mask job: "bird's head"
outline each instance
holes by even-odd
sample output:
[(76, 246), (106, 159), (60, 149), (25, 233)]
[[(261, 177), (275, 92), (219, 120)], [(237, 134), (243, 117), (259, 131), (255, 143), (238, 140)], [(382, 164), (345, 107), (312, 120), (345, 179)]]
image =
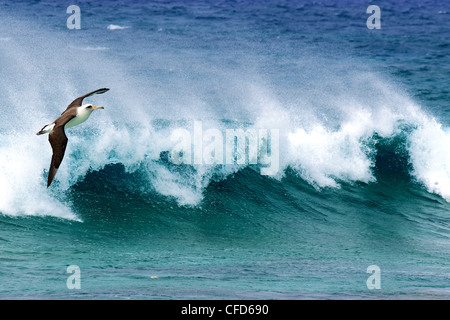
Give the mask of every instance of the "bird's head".
[(102, 106), (97, 106), (90, 104), (86, 104), (88, 105), (84, 105), (83, 108), (87, 111), (91, 112), (95, 110), (104, 109), (104, 107)]

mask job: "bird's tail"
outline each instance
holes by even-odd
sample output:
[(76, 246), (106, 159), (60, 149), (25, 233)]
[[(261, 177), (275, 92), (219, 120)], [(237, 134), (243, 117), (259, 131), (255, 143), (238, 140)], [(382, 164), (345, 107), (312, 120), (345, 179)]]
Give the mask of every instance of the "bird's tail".
[(40, 135), (48, 133), (52, 131), (55, 125), (54, 122), (53, 124), (47, 125), (43, 127), (40, 131), (36, 133), (36, 135)]

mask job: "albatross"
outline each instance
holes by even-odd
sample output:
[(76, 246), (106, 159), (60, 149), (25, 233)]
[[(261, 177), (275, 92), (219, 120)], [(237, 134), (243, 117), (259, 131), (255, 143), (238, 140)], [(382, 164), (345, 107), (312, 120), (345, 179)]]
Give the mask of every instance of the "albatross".
[(95, 94), (102, 94), (110, 90), (106, 88), (102, 89), (99, 89), (75, 99), (60, 116), (52, 123), (43, 127), (37, 134), (38, 135), (49, 133), (49, 141), (53, 151), (48, 177), (47, 188), (50, 186), (59, 168), (64, 156), (68, 140), (68, 139), (65, 133), (65, 129), (73, 127), (86, 121), (94, 110), (103, 109), (105, 108), (88, 104), (82, 105), (84, 99)]

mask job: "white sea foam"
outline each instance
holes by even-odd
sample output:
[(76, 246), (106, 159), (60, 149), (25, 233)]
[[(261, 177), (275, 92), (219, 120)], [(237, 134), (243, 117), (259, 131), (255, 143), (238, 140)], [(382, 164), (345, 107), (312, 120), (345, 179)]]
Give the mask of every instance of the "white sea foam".
[(38, 140), (33, 140), (26, 134), (15, 132), (8, 135), (1, 135), (2, 141), (0, 148), (0, 212), (14, 216), (19, 215), (36, 215), (43, 216), (47, 215), (70, 219), (78, 220), (77, 216), (73, 213), (71, 209), (52, 196), (47, 190), (43, 183), (42, 168), (48, 165), (48, 158), (37, 156), (50, 153), (48, 146), (41, 145)]
[(123, 26), (111, 24), (109, 25), (108, 25), (107, 29), (110, 30), (122, 30), (130, 28), (127, 26)]
[(412, 133), (409, 137), (409, 142), (408, 147), (410, 158), (414, 168), (413, 173), (419, 182), (423, 183), (427, 190), (440, 195), (448, 201), (450, 201), (450, 131), (435, 120), (430, 119), (420, 124)]
[(108, 47), (96, 46), (88, 46), (86, 47), (76, 47), (76, 49), (86, 51), (102, 51), (109, 50), (109, 48)]

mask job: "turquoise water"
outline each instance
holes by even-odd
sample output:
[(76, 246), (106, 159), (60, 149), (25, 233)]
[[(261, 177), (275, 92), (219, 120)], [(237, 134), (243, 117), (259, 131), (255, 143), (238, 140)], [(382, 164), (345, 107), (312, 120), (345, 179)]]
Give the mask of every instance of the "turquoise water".
[[(196, 1), (189, 3), (170, 1), (113, 1), (81, 2), (81, 30), (67, 30), (67, 6), (49, 1), (0, 2), (0, 236), (0, 299), (445, 299), (450, 297), (450, 161), (449, 56), (450, 6), (447, 2), (376, 3), (381, 9), (381, 30), (369, 30), (366, 26), (368, 4), (363, 1), (288, 2), (284, 1)], [(262, 175), (262, 164), (174, 164), (168, 155), (175, 145), (170, 135), (180, 127), (192, 133), (196, 121), (225, 134), (227, 129), (279, 129), (279, 169), (276, 175)], [(104, 107), (81, 126), (68, 130), (69, 142), (65, 158), (51, 188), (45, 189), (51, 150), (46, 137), (34, 135), (41, 127), (55, 119), (75, 97), (105, 86), (111, 91), (85, 100)], [(81, 289), (67, 289), (68, 265), (79, 266)], [(381, 289), (367, 289), (368, 266), (380, 267)]]

